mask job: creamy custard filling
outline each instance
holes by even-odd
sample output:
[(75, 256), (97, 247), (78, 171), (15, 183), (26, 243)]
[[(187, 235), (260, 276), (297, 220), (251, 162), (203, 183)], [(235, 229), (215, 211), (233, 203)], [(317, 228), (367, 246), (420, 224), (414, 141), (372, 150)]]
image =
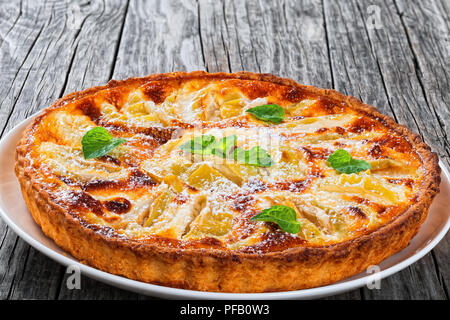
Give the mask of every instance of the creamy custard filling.
[[(270, 223), (249, 221), (252, 216), (274, 205), (283, 205), (293, 208), (302, 227), (299, 233), (291, 235), (302, 245), (316, 245), (334, 243), (357, 236), (380, 226), (411, 204), (422, 176), (420, 159), (402, 137), (388, 130), (380, 123), (341, 105), (330, 106), (317, 97), (306, 97), (294, 103), (283, 99), (278, 92), (262, 94), (258, 97), (249, 96), (231, 81), (196, 82), (191, 80), (170, 92), (160, 101), (151, 96), (147, 87), (137, 88), (131, 92), (123, 103), (95, 100), (88, 108), (70, 104), (61, 109), (50, 112), (42, 121), (41, 142), (34, 145), (32, 151), (38, 161), (35, 165), (45, 175), (56, 177), (60, 182), (57, 186), (61, 194), (66, 194), (59, 200), (62, 205), (75, 207), (70, 197), (81, 197), (85, 202), (78, 214), (89, 223), (109, 226), (118, 233), (131, 238), (142, 239), (153, 235), (185, 242), (215, 239), (215, 244), (224, 249), (236, 250), (263, 242), (276, 226)], [(263, 148), (273, 163), (269, 166), (256, 165), (211, 153), (197, 154), (188, 152), (180, 147), (193, 139), (210, 135), (218, 142), (221, 138), (236, 136), (236, 144), (231, 148), (248, 152), (253, 148)], [(86, 132), (98, 125), (104, 126), (117, 136), (124, 137), (127, 141), (103, 157), (85, 160), (81, 148), (81, 139)], [(354, 157), (369, 162), (372, 168), (363, 172), (348, 174), (338, 172), (327, 163), (327, 157), (337, 149), (344, 149)], [(279, 125), (256, 119), (246, 112), (249, 108), (270, 103), (280, 105), (287, 115)], [(157, 137), (164, 129), (164, 141)]]

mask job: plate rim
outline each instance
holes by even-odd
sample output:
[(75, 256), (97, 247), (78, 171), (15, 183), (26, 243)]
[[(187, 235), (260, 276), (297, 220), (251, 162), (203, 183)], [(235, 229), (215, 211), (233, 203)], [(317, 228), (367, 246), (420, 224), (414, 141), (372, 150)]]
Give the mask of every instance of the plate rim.
[[(14, 222), (5, 211), (5, 209), (0, 203), (0, 218), (21, 238), (31, 246), (53, 260), (65, 266), (77, 266), (82, 274), (90, 278), (127, 290), (146, 295), (163, 298), (171, 298), (180, 299), (184, 298), (199, 299), (212, 299), (233, 300), (238, 299), (251, 300), (256, 299), (260, 300), (271, 299), (311, 299), (334, 295), (362, 287), (373, 277), (373, 274), (369, 274), (360, 278), (351, 280), (341, 280), (340, 282), (324, 286), (301, 290), (263, 293), (229, 293), (200, 291), (175, 288), (147, 283), (127, 278), (109, 273), (84, 264), (76, 260), (56, 251), (40, 242), (29, 234)], [(419, 260), (431, 251), (444, 237), (447, 233), (450, 227), (450, 216), (441, 231), (424, 247), (406, 259), (394, 265), (376, 273), (378, 279), (383, 279), (396, 273), (404, 269)], [(31, 115), (17, 124), (0, 139), (0, 149), (15, 135), (22, 129), (31, 122), (33, 118), (43, 111), (41, 110)], [(450, 174), (443, 162), (439, 159), (439, 165), (441, 169), (441, 180), (446, 179), (450, 185)]]

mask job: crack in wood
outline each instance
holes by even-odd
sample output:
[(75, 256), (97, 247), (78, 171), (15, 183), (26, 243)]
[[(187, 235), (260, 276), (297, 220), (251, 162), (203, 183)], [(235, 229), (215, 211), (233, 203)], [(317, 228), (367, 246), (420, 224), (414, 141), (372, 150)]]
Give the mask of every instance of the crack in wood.
[(118, 39), (114, 52), (113, 64), (111, 68), (111, 71), (108, 78), (111, 79), (112, 79), (115, 69), (120, 46), (123, 35), (123, 31), (124, 31), (126, 19), (128, 14), (128, 10), (130, 2), (130, 0), (127, 0), (127, 3), (125, 8), (125, 12), (123, 16), (123, 20), (121, 25), (118, 37)]

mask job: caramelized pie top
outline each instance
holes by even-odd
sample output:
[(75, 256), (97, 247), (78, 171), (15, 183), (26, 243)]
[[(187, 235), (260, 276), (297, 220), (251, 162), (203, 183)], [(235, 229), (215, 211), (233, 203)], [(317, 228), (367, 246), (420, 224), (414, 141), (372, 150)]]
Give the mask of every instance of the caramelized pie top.
[[(131, 81), (126, 85), (95, 90), (46, 110), (33, 124), (29, 132), (27, 156), (41, 184), (55, 203), (65, 209), (82, 223), (113, 237), (182, 248), (209, 248), (247, 252), (271, 252), (299, 246), (322, 246), (352, 239), (377, 229), (393, 220), (415, 202), (425, 172), (422, 160), (409, 141), (379, 118), (363, 110), (352, 108), (349, 103), (304, 87), (289, 86), (258, 80), (244, 80), (219, 76), (199, 77), (191, 76), (143, 81)], [(269, 167), (254, 166), (210, 155), (192, 154), (181, 149), (181, 145), (200, 135), (211, 135), (218, 139), (236, 134), (237, 146), (247, 150), (255, 146), (265, 148), (275, 163)], [(127, 141), (103, 157), (87, 160), (83, 157), (81, 139), (86, 132), (97, 126), (105, 127), (114, 137), (124, 137)], [(250, 218), (273, 205), (285, 205), (294, 208), (302, 227), (298, 234), (285, 233), (273, 223), (250, 221)], [(327, 157), (338, 149), (346, 149), (354, 158), (368, 161), (373, 169), (351, 174), (340, 173), (328, 165)], [(264, 122), (245, 112), (249, 108), (265, 104), (277, 104), (284, 108), (287, 117), (279, 124)]]

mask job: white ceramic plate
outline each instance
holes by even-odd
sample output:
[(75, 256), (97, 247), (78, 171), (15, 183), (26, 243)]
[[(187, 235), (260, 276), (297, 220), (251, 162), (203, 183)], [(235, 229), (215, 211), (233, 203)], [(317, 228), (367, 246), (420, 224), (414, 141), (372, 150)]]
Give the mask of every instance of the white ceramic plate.
[[(373, 281), (373, 275), (366, 273), (361, 273), (352, 277), (331, 285), (309, 289), (285, 292), (248, 294), (243, 294), (204, 292), (171, 288), (132, 280), (119, 276), (107, 273), (80, 263), (62, 250), (50, 239), (44, 235), (29, 213), (21, 195), (20, 188), (13, 169), (15, 147), (24, 129), (34, 116), (32, 116), (21, 123), (7, 134), (0, 142), (0, 216), (17, 234), (33, 247), (49, 257), (64, 265), (74, 265), (79, 267), (82, 274), (95, 279), (121, 288), (148, 295), (164, 298), (212, 299), (310, 299), (333, 295), (364, 286), (369, 282)], [(434, 201), (427, 218), (420, 230), (408, 247), (379, 264), (380, 272), (376, 275), (381, 279), (391, 275), (405, 268), (424, 256), (444, 237), (450, 226), (450, 174), (441, 163), (442, 175), (441, 191)]]

